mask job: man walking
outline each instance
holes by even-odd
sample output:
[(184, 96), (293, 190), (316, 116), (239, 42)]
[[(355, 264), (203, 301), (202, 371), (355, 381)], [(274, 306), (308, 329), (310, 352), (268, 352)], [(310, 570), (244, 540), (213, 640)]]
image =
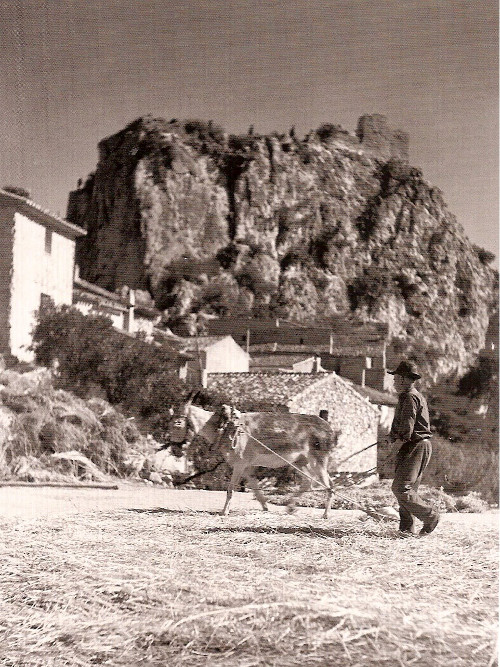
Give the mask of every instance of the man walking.
[(429, 462), (432, 451), (430, 440), (431, 436), (427, 401), (413, 385), (421, 377), (415, 364), (411, 361), (402, 361), (394, 371), (388, 371), (394, 378), (394, 385), (399, 397), (390, 433), (388, 437), (382, 441), (393, 446), (385, 461), (395, 458), (395, 470), (392, 490), (398, 501), (400, 518), (399, 530), (402, 537), (407, 537), (415, 534), (414, 517), (424, 522), (419, 535), (429, 535), (439, 523), (439, 513), (423, 501), (417, 493), (423, 473)]

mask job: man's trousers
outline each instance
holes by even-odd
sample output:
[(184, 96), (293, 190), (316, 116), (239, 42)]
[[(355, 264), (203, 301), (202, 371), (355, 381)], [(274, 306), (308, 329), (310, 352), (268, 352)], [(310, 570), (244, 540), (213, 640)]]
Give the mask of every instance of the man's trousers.
[(399, 529), (403, 531), (413, 531), (414, 516), (425, 523), (429, 522), (436, 514), (432, 507), (426, 504), (417, 493), (423, 473), (428, 464), (431, 457), (432, 447), (429, 439), (415, 442), (410, 441), (404, 442), (398, 453), (396, 459), (396, 464), (392, 490), (399, 503), (400, 523)]

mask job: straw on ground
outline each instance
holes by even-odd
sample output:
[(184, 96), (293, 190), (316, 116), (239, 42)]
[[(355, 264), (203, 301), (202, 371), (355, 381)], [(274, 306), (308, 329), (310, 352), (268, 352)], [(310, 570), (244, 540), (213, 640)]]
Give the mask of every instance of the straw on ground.
[(493, 664), (497, 595), (497, 538), (495, 529), (477, 515), (450, 522), (427, 538), (399, 541), (394, 526), (344, 517), (327, 522), (311, 516), (239, 511), (228, 518), (206, 513), (122, 509), (109, 512), (28, 521), (2, 520), (0, 664), (21, 667), (76, 665), (208, 665), (224, 666), (401, 665), (470, 667)]

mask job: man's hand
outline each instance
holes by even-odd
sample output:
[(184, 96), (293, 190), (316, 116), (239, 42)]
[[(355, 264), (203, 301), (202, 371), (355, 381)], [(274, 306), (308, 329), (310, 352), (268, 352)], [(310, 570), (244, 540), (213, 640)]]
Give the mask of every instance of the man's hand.
[(389, 436), (386, 436), (378, 441), (378, 446), (391, 447), (385, 458), (380, 461), (381, 464), (384, 465), (391, 463), (396, 459), (396, 455), (400, 448), (403, 443), (399, 438), (393, 439)]

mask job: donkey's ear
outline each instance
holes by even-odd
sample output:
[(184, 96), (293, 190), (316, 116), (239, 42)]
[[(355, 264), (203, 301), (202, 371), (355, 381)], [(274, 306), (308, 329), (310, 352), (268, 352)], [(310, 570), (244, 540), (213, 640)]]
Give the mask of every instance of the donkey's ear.
[(189, 404), (192, 403), (193, 399), (195, 396), (197, 392), (195, 390), (191, 390), (188, 394), (185, 401), (187, 403), (185, 404)]

